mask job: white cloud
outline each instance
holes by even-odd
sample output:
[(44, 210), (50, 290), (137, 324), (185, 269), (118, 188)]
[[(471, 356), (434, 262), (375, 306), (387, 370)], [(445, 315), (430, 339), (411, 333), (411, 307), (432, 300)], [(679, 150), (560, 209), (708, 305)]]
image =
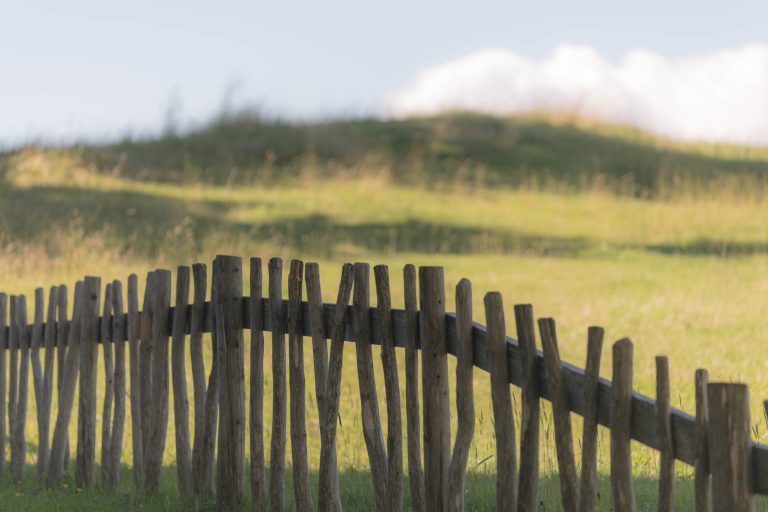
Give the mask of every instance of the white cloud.
[(433, 114), (448, 110), (468, 110), (502, 115), (540, 111), (573, 113), (614, 123), (629, 124), (674, 138), (768, 145), (768, 45), (750, 45), (735, 49), (672, 60), (644, 50), (633, 51), (625, 55), (618, 65), (608, 62), (589, 46), (562, 45), (554, 49), (551, 55), (541, 60), (531, 60), (506, 49), (488, 49), (423, 71), (411, 84), (387, 100), (387, 113), (394, 117)]

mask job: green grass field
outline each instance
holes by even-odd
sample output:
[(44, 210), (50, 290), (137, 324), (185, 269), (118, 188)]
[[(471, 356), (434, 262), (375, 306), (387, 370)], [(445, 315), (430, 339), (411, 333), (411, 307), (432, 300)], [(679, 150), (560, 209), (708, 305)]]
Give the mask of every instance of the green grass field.
[[(320, 261), (325, 302), (333, 302), (342, 262), (363, 261), (390, 265), (394, 307), (402, 307), (401, 267), (406, 263), (444, 265), (450, 307), (455, 283), (463, 276), (473, 281), (476, 320), (483, 322), (482, 297), (487, 291), (502, 291), (509, 333), (514, 334), (512, 306), (532, 302), (536, 316), (553, 316), (557, 321), (562, 358), (583, 366), (588, 325), (605, 326), (608, 343), (628, 335), (635, 343), (635, 389), (654, 395), (654, 355), (669, 355), (674, 405), (692, 412), (694, 369), (709, 368), (712, 380), (739, 380), (751, 385), (755, 439), (765, 441), (767, 430), (761, 400), (768, 397), (768, 360), (761, 356), (768, 319), (768, 150), (727, 146), (686, 145), (658, 139), (629, 129), (553, 119), (493, 119), (473, 115), (394, 122), (356, 121), (309, 125), (270, 123), (246, 118), (223, 120), (189, 135), (70, 148), (30, 148), (0, 155), (0, 290), (31, 295), (35, 287), (63, 283), (71, 285), (85, 274), (125, 280), (128, 274), (200, 261), (210, 263), (217, 253)], [(168, 466), (160, 495), (148, 498), (134, 491), (127, 465), (120, 489), (112, 495), (96, 490), (75, 491), (71, 478), (61, 488), (47, 489), (34, 483), (33, 473), (20, 485), (0, 476), (0, 500), (18, 510), (184, 510), (191, 506), (176, 499), (172, 420), (165, 457)], [(353, 350), (346, 348), (339, 437), (342, 492), (350, 510), (368, 510), (374, 501), (361, 431)], [(488, 374), (475, 371), (476, 431), (469, 462), (468, 505), (473, 510), (494, 509), (494, 449)], [(640, 509), (655, 510), (655, 454), (637, 445), (634, 453)], [(558, 509), (551, 426), (545, 414), (542, 430), (548, 440), (542, 447), (543, 509)], [(316, 472), (319, 450), (310, 351), (306, 351), (310, 466)], [(679, 464), (679, 509), (689, 510), (692, 498), (689, 469)], [(34, 400), (31, 392), (27, 439), (35, 440)], [(602, 431), (601, 469), (607, 470), (607, 431)], [(605, 345), (601, 374), (610, 378), (610, 349)], [(601, 504), (610, 507), (609, 483), (602, 480)], [(124, 437), (124, 464), (130, 464), (130, 431)], [(266, 422), (270, 419), (271, 380), (267, 374)], [(35, 444), (28, 449), (28, 463), (35, 464)]]

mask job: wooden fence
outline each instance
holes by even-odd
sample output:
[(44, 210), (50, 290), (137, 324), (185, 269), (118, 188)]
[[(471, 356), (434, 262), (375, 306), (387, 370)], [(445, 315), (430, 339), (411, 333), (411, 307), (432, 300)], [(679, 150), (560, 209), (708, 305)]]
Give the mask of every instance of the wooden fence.
[[(508, 336), (500, 293), (485, 294), (486, 327), (473, 322), (471, 282), (463, 278), (456, 287), (456, 313), (446, 313), (443, 269), (423, 267), (404, 267), (404, 310), (392, 309), (387, 266), (374, 266), (376, 307), (370, 307), (369, 264), (344, 264), (335, 304), (323, 303), (318, 264), (290, 261), (287, 302), (283, 296), (283, 261), (274, 257), (267, 264), (268, 295), (263, 297), (262, 260), (250, 258), (250, 296), (244, 296), (242, 258), (218, 255), (213, 264), (211, 298), (208, 302), (206, 266), (178, 267), (173, 308), (170, 270), (149, 271), (140, 310), (137, 275), (128, 276), (125, 298), (121, 282), (88, 277), (74, 286), (72, 319), (68, 319), (67, 286), (51, 287), (46, 311), (42, 288), (35, 291), (33, 323), (29, 326), (25, 296), (0, 297), (0, 400), (7, 405), (12, 477), (23, 478), (30, 364), (38, 427), (37, 478), (54, 485), (70, 467), (69, 429), (78, 387), (75, 475), (78, 486), (95, 485), (98, 349), (100, 343), (106, 384), (102, 411), (100, 483), (113, 489), (120, 480), (124, 424), (131, 421), (134, 483), (150, 494), (158, 489), (169, 420), (169, 394), (173, 393), (178, 486), (180, 494), (216, 502), (218, 509), (232, 509), (244, 501), (246, 429), (250, 448), (250, 495), (254, 509), (283, 510), (287, 433), (290, 437), (295, 507), (299, 511), (313, 510), (308, 465), (305, 405), (304, 337), (311, 337), (321, 443), (317, 508), (324, 511), (342, 510), (336, 454), (336, 434), (345, 341), (354, 342), (364, 438), (368, 454), (377, 510), (396, 511), (403, 508), (404, 458), (414, 510), (464, 510), (464, 481), (474, 425), (473, 369), (490, 372), (497, 473), (497, 510), (533, 511), (538, 509), (540, 399), (551, 400), (563, 510), (587, 512), (596, 509), (598, 424), (610, 428), (610, 473), (614, 510), (636, 510), (632, 478), (631, 439), (660, 452), (658, 510), (674, 509), (675, 459), (695, 467), (695, 510), (752, 511), (754, 494), (768, 494), (768, 447), (751, 441), (748, 388), (741, 384), (708, 382), (706, 369), (695, 372), (696, 416), (671, 408), (667, 358), (656, 358), (657, 391), (655, 400), (632, 391), (633, 345), (627, 338), (613, 344), (612, 382), (599, 377), (603, 329), (590, 327), (585, 370), (560, 360), (554, 320), (546, 318), (537, 320), (542, 350), (537, 350), (532, 306), (514, 306), (517, 339)], [(264, 331), (272, 332), (273, 409), (267, 482), (264, 425)], [(386, 439), (380, 416), (371, 345), (380, 344), (387, 416)], [(448, 354), (457, 357), (455, 378), (458, 430), (451, 445)], [(574, 455), (571, 411), (583, 416), (581, 476)], [(509, 383), (521, 387), (523, 417), (517, 439)], [(402, 400), (396, 347), (404, 348), (406, 433), (402, 433)], [(194, 426), (191, 439), (186, 371), (187, 337), (193, 384)], [(214, 356), (208, 376), (203, 361), (202, 337), (210, 331)], [(0, 453), (5, 454), (6, 408), (0, 406)], [(245, 381), (245, 329), (250, 330), (250, 380)], [(57, 414), (51, 417), (55, 374)], [(0, 460), (0, 472), (5, 470), (5, 455)], [(308, 300), (301, 300), (304, 281)]]

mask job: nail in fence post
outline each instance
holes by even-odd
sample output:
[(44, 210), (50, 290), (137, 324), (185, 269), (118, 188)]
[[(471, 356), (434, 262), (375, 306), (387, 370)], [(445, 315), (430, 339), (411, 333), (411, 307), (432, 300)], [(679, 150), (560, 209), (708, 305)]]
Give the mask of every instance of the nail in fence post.
[(444, 275), (442, 267), (419, 267), (420, 295), (420, 322), (422, 357), (424, 436), (424, 479), (426, 503), (426, 510), (443, 510), (447, 507), (448, 475), (451, 454), (447, 354), (446, 337)]
[(749, 394), (748, 388), (745, 384), (711, 383), (707, 385), (707, 398), (710, 415), (709, 420), (708, 438), (709, 456), (712, 484), (712, 499), (714, 511), (749, 512), (754, 511), (754, 502), (751, 488), (752, 484), (751, 436), (750, 427)]

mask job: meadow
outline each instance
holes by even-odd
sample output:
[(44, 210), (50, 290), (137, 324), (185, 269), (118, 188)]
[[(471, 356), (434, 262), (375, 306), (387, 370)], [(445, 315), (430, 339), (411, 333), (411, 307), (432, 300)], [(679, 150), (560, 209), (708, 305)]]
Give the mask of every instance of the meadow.
[[(440, 118), (385, 122), (367, 120), (295, 125), (245, 116), (220, 120), (187, 134), (167, 134), (160, 138), (63, 147), (31, 147), (0, 154), (0, 290), (31, 295), (35, 287), (73, 283), (86, 274), (124, 281), (132, 271), (143, 277), (148, 269), (211, 261), (217, 253), (319, 261), (325, 302), (333, 302), (342, 262), (360, 261), (391, 266), (393, 307), (402, 307), (402, 281), (396, 278), (405, 263), (445, 266), (449, 311), (455, 283), (464, 276), (473, 282), (476, 321), (484, 322), (482, 298), (487, 291), (502, 291), (509, 333), (514, 335), (512, 306), (531, 302), (536, 316), (556, 318), (562, 359), (583, 365), (588, 325), (603, 325), (608, 343), (628, 335), (635, 343), (635, 390), (654, 395), (654, 355), (669, 355), (674, 406), (693, 412), (693, 375), (696, 368), (709, 368), (711, 380), (740, 381), (751, 385), (754, 438), (766, 442), (768, 430), (761, 401), (768, 396), (768, 359), (761, 357), (768, 316), (768, 149), (679, 143), (624, 128), (553, 117), (502, 119), (458, 114)], [(165, 458), (168, 465), (160, 494), (148, 498), (135, 491), (127, 467), (120, 488), (112, 495), (96, 489), (76, 490), (71, 478), (54, 490), (35, 484), (32, 471), (22, 484), (0, 476), (0, 503), (13, 503), (13, 510), (185, 510), (190, 505), (175, 498), (174, 440), (171, 421)], [(353, 350), (347, 347), (342, 392), (339, 460), (342, 471), (342, 495), (350, 510), (367, 510), (374, 502), (361, 431)], [(474, 372), (477, 424), (469, 464), (467, 507), (473, 510), (494, 509), (494, 446), (488, 374)], [(655, 509), (656, 457), (638, 444), (634, 449), (636, 484), (641, 511)], [(307, 350), (310, 465), (316, 471), (319, 451), (310, 354)], [(690, 469), (679, 464), (679, 509), (692, 507)], [(558, 509), (557, 479), (551, 476), (542, 481), (542, 507), (548, 511)], [(554, 445), (549, 441), (542, 447), (542, 468), (554, 474)], [(601, 462), (607, 470), (607, 431), (601, 431)], [(609, 482), (602, 480), (601, 506), (610, 508)], [(610, 378), (610, 350), (605, 346), (601, 374)], [(130, 465), (130, 428), (126, 428), (123, 463)], [(271, 385), (268, 373), (265, 418), (269, 425)], [(35, 427), (33, 401), (30, 397), (29, 436)], [(547, 407), (542, 432), (552, 441)], [(34, 446), (29, 447), (28, 463), (34, 464)]]

